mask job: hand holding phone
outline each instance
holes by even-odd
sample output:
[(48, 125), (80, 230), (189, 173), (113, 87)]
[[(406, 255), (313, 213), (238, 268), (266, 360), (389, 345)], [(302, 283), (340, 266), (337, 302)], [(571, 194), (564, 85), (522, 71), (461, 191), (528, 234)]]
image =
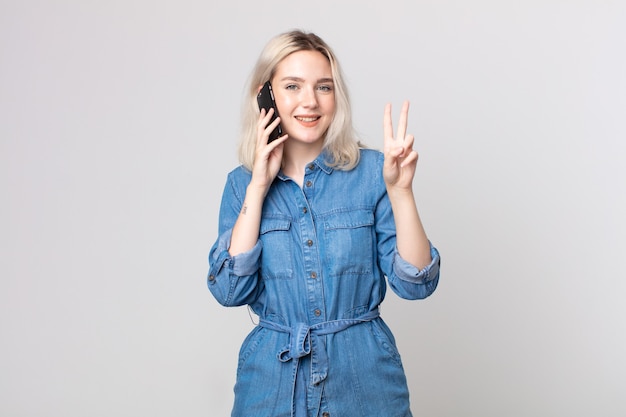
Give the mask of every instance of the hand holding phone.
[[(269, 123), (270, 125), (278, 117), (278, 113), (270, 81), (266, 81), (257, 96), (257, 101), (259, 106), (259, 110), (264, 109), (268, 113), (270, 108), (274, 108), (274, 112)], [(269, 134), (268, 144), (274, 140), (283, 135), (282, 126), (281, 128), (280, 124)]]

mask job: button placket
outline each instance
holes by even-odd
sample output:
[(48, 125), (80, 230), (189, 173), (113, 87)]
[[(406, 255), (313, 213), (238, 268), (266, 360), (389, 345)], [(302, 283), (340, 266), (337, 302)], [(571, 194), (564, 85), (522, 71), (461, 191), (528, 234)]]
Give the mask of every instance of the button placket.
[(321, 173), (316, 165), (312, 163), (307, 165), (303, 186), (300, 190), (303, 200), (300, 204), (301, 210), (300, 222), (304, 259), (305, 277), (308, 304), (307, 308), (309, 319), (311, 323), (318, 323), (325, 320), (325, 312), (323, 296), (323, 284), (320, 273), (321, 269), (321, 265), (317, 248), (318, 242), (318, 238), (313, 214), (314, 210), (311, 206), (311, 202), (314, 201), (314, 184), (316, 175)]
[(324, 292), (323, 288), (321, 263), (319, 258), (317, 229), (315, 228), (314, 209), (311, 204), (314, 199), (315, 187), (314, 187), (317, 176), (323, 173), (315, 163), (311, 163), (306, 166), (306, 170), (302, 187), (299, 189), (300, 193), (297, 198), (300, 213), (299, 222), (301, 234), (300, 233), (304, 258), (304, 276), (309, 320), (311, 324), (319, 323), (324, 321), (326, 317), (324, 302)]

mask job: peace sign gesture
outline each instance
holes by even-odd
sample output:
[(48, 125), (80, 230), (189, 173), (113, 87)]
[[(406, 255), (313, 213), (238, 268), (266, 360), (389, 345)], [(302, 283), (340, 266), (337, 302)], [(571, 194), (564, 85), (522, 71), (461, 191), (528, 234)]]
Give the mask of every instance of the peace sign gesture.
[(388, 103), (385, 107), (384, 118), (384, 156), (383, 177), (388, 190), (392, 187), (399, 190), (410, 190), (415, 173), (416, 166), (418, 158), (418, 154), (413, 148), (414, 136), (406, 133), (408, 121), (409, 101), (403, 103), (398, 126), (397, 134), (394, 138), (391, 110), (391, 104)]

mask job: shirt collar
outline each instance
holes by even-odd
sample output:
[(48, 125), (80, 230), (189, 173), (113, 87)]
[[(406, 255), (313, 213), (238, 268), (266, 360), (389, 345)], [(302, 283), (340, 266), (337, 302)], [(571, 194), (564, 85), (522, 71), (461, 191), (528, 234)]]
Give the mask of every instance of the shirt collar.
[(331, 157), (328, 153), (327, 151), (323, 151), (312, 163), (316, 165), (324, 172), (329, 175), (333, 172), (333, 168), (330, 165)]
[[(307, 163), (307, 168), (312, 165), (316, 166), (323, 172), (329, 175), (335, 170), (329, 164), (331, 160), (331, 156), (325, 151), (321, 151), (323, 152), (314, 160), (308, 164)], [(290, 178), (282, 172), (282, 168), (278, 173), (277, 177), (284, 181)]]

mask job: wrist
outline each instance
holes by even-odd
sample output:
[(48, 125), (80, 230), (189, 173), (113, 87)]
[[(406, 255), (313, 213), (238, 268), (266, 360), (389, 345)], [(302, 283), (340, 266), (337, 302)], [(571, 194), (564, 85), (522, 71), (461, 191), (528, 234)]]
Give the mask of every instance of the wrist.
[(387, 192), (391, 200), (392, 199), (407, 199), (414, 200), (414, 195), (412, 187), (404, 188), (406, 187), (389, 186), (388, 184), (387, 188)]
[(251, 182), (246, 189), (246, 193), (245, 200), (248, 200), (250, 202), (262, 202), (270, 188), (262, 185), (255, 184)]

